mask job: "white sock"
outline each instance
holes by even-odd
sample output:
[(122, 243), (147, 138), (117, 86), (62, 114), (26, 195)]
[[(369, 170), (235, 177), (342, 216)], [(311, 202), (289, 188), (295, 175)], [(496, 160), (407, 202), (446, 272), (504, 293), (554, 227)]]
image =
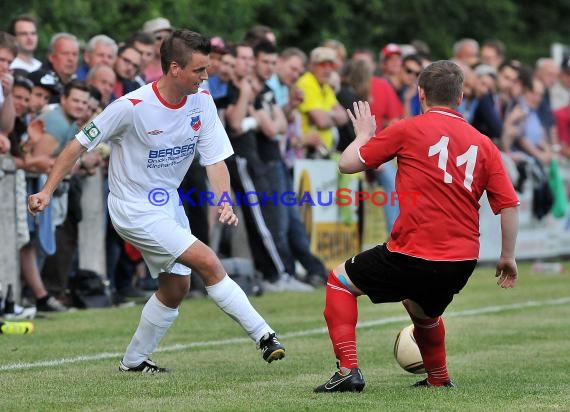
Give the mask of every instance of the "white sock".
[(242, 326), (249, 336), (257, 343), (264, 334), (268, 332), (273, 333), (273, 331), (266, 322), (253, 307), (243, 290), (227, 274), (221, 281), (214, 285), (206, 287), (207, 293), (217, 306)]
[(178, 315), (178, 308), (174, 309), (168, 307), (163, 304), (157, 299), (154, 293), (143, 308), (139, 324), (123, 358), (123, 364), (128, 367), (136, 367), (148, 358), (154, 351), (163, 337)]

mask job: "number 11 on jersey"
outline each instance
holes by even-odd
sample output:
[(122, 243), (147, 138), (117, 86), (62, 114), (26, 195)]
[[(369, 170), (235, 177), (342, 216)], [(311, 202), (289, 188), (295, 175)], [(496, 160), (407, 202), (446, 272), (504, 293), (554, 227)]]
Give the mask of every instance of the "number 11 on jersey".
[[(439, 154), (438, 161), (438, 166), (444, 173), (444, 183), (448, 184), (452, 183), (452, 175), (447, 172), (448, 150), (449, 137), (443, 135), (437, 143), (429, 147), (428, 156), (429, 157)], [(469, 149), (464, 153), (458, 156), (457, 156), (455, 164), (458, 167), (466, 163), (465, 174), (463, 185), (470, 191), (472, 191), (471, 185), (473, 181), (473, 172), (475, 167), (478, 149), (478, 146), (474, 145), (470, 145)]]

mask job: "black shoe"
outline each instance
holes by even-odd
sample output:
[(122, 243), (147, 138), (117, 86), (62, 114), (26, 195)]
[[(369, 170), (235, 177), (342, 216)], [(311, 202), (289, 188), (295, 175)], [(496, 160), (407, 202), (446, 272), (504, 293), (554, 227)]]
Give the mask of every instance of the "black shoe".
[(117, 290), (117, 293), (127, 298), (141, 298), (146, 297), (146, 294), (142, 290), (137, 288), (133, 286), (128, 286), (124, 288), (122, 288)]
[(348, 375), (342, 375), (340, 371), (335, 373), (325, 384), (321, 385), (314, 389), (314, 392), (318, 393), (331, 392), (361, 392), (365, 386), (365, 382), (361, 370), (358, 368), (353, 368)]
[(456, 388), (456, 386), (453, 381), (449, 380), (444, 385), (438, 386), (433, 385), (428, 382), (427, 378), (425, 379), (417, 382), (410, 387), (417, 388), (424, 388), (441, 387), (452, 388)]
[(49, 295), (45, 298), (37, 300), (36, 304), (36, 308), (38, 312), (64, 312), (69, 309), (54, 297)]
[(285, 350), (284, 346), (280, 343), (276, 337), (275, 333), (270, 333), (268, 332), (261, 338), (257, 346), (262, 351), (262, 355), (263, 359), (269, 363), (275, 360), (279, 360), (285, 357)]
[(136, 372), (152, 374), (159, 373), (166, 373), (171, 371), (166, 368), (162, 368), (157, 366), (154, 362), (148, 359), (142, 363), (135, 367), (130, 368), (124, 365), (121, 360), (119, 367), (119, 371), (124, 372)]

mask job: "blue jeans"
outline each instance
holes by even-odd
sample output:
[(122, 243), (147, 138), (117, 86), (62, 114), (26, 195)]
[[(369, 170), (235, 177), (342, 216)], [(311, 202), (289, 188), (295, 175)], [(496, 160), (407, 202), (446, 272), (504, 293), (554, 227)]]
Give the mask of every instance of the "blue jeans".
[[(396, 191), (395, 185), (396, 169), (391, 161), (383, 164), (382, 171), (374, 170), (376, 182), (383, 187), (385, 193), (389, 196), (391, 193)], [(399, 206), (397, 202), (392, 205), (389, 200), (384, 206), (384, 210), (387, 230), (390, 234), (394, 224), (394, 223), (399, 214)]]
[[(291, 263), (294, 269), (295, 259), (299, 261), (308, 274), (318, 274), (326, 277), (327, 271), (322, 261), (310, 251), (310, 241), (299, 212), (298, 206), (287, 206), (288, 216), (288, 228), (287, 235), (293, 256), (292, 262), (285, 261), (287, 269)], [(293, 183), (291, 175), (286, 165), (283, 161), (281, 164), (286, 183), (286, 191), (293, 191)]]
[(276, 193), (276, 199), (267, 203), (262, 209), (266, 223), (273, 236), (278, 251), (285, 267), (285, 271), (294, 276), (296, 273), (294, 261), (298, 260), (306, 270), (308, 274), (315, 274), (326, 275), (326, 270), (321, 260), (310, 252), (310, 242), (300, 215), (297, 205), (287, 205), (282, 202), (281, 195), (288, 191), (294, 191), (291, 177), (285, 163), (280, 160), (267, 162), (266, 180), (270, 185), (269, 192)]

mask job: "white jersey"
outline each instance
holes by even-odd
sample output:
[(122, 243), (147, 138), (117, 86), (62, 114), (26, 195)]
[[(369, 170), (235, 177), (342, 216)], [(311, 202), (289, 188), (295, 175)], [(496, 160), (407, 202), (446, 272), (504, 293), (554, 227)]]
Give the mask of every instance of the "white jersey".
[(176, 106), (169, 104), (159, 94), (156, 82), (152, 82), (114, 101), (98, 116), (76, 135), (77, 140), (90, 151), (101, 142), (111, 141), (111, 154), (109, 168), (109, 183), (110, 193), (120, 200), (133, 203), (148, 203), (149, 194), (154, 190), (159, 189), (167, 191), (171, 197), (176, 195), (177, 190), (189, 167), (197, 149), (200, 155), (200, 164), (209, 165), (225, 159), (233, 154), (231, 143), (219, 119), (215, 105), (210, 95), (201, 89), (197, 94), (188, 95)]

